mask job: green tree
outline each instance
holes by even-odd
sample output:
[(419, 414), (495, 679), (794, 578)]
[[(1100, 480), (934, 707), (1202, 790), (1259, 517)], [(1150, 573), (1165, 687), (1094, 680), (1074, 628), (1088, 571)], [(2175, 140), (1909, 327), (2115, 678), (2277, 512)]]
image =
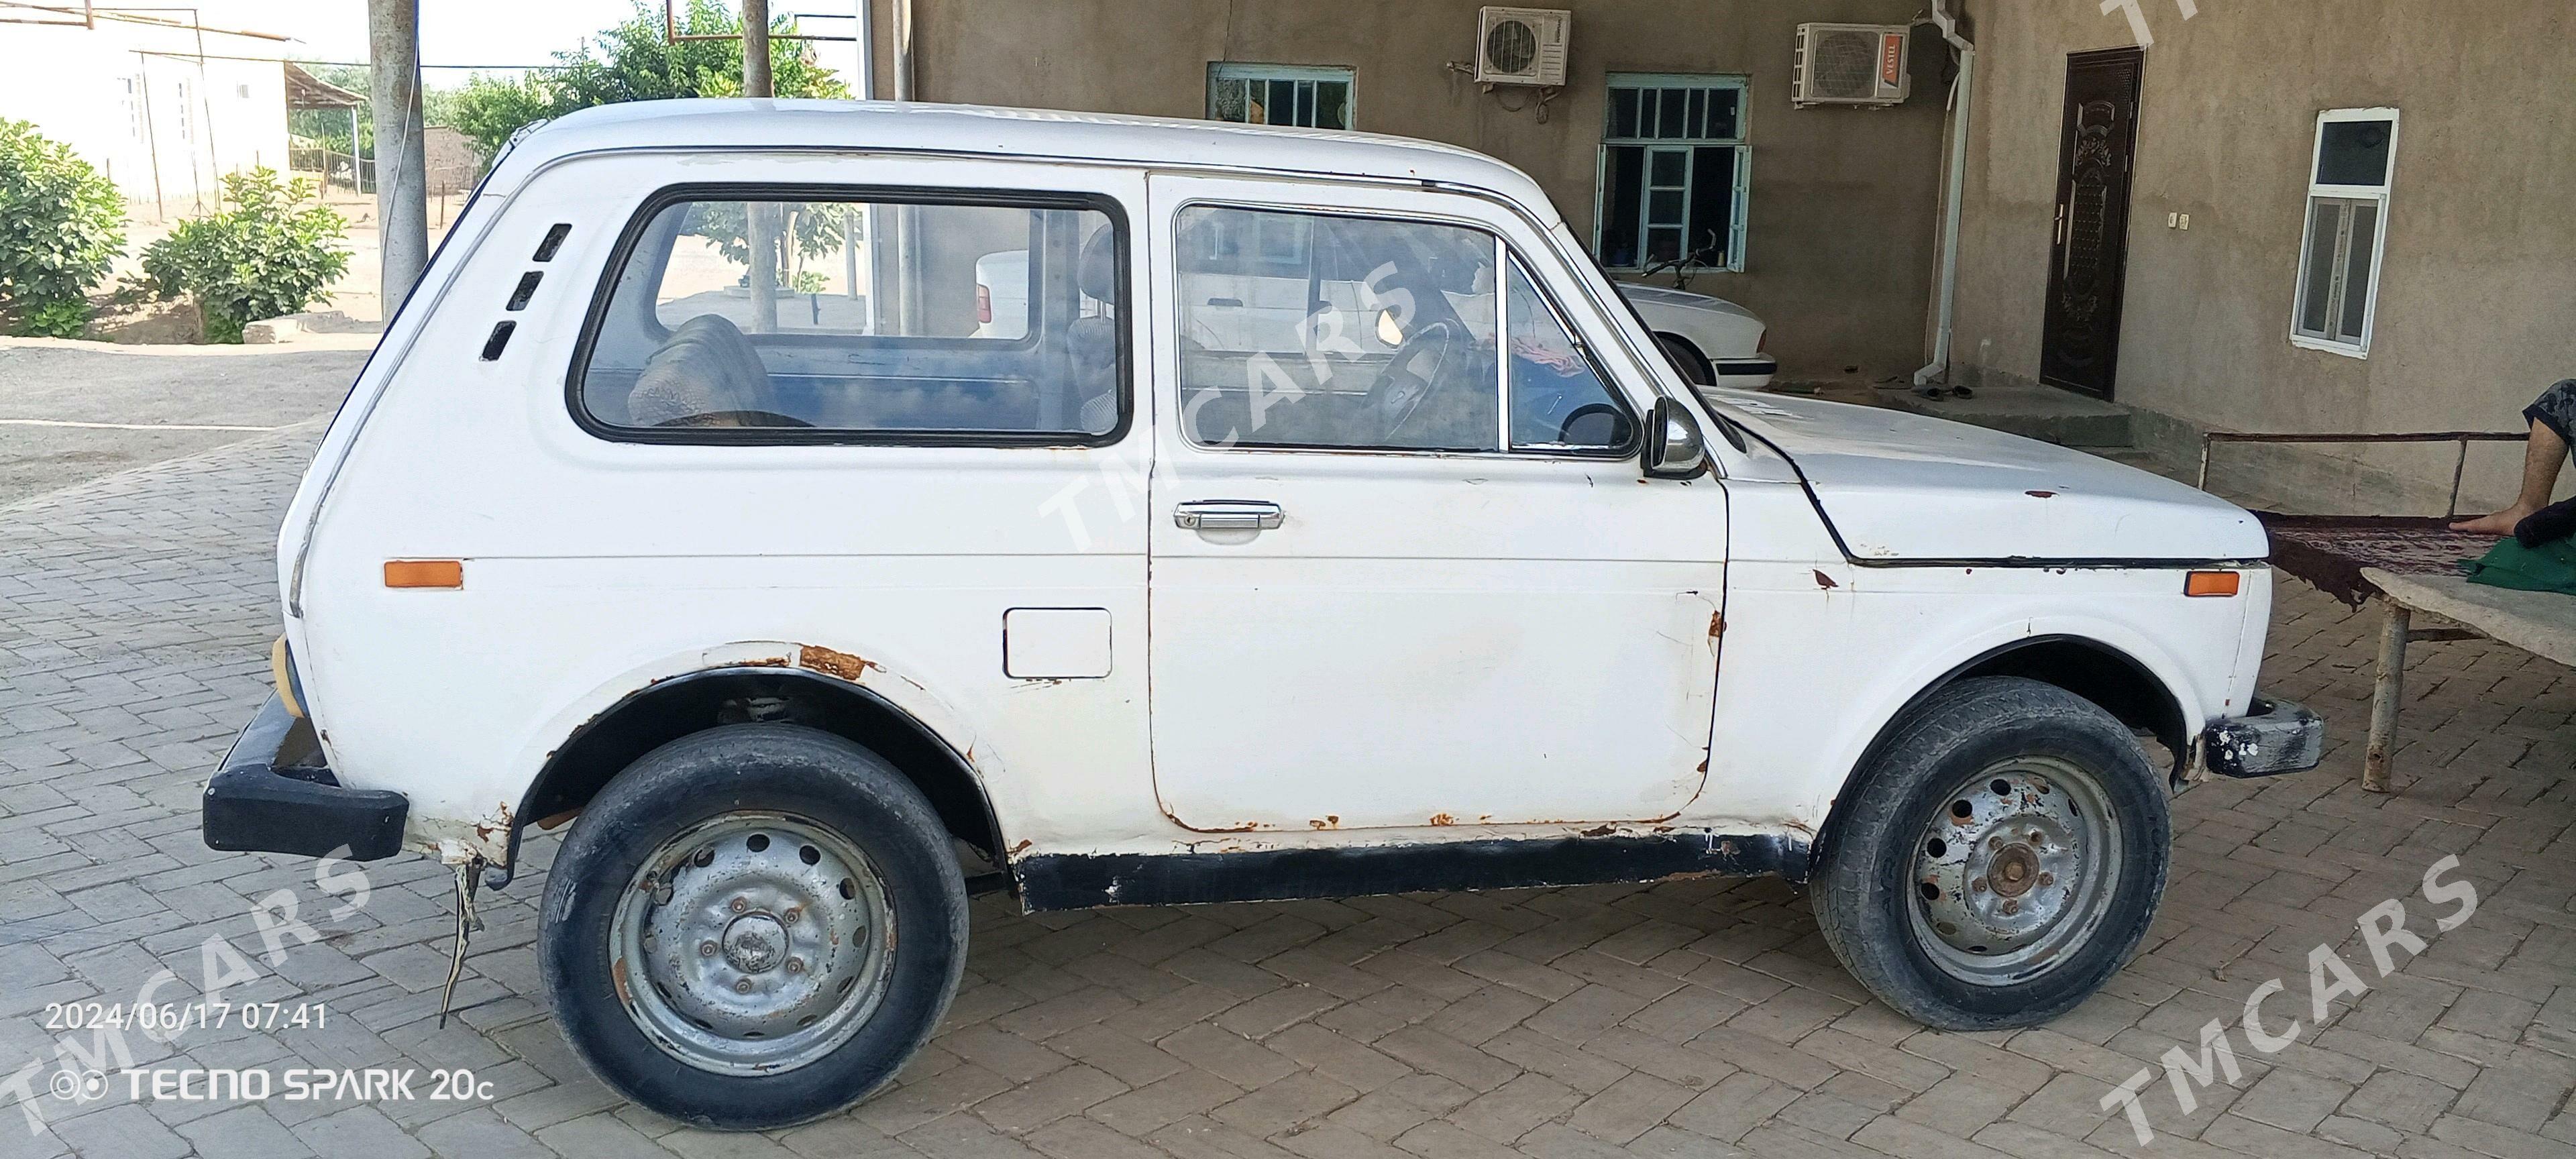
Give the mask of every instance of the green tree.
[(167, 236), (147, 247), (141, 258), (146, 280), (164, 300), (186, 293), (198, 304), (210, 342), (239, 343), (246, 322), (291, 313), (328, 298), (325, 288), (346, 271), (350, 253), (338, 244), (345, 235), (345, 222), (338, 213), (313, 201), (313, 185), (302, 178), (282, 183), (275, 172), (264, 167), (223, 177), (227, 207), (215, 214), (182, 222)]
[(471, 78), (455, 97), (452, 124), (472, 141), (478, 153), (488, 162), (513, 133), (533, 122), (557, 115), (554, 95), (549, 88), (531, 76), (500, 78), (478, 75)]
[(0, 317), (7, 317), (10, 329), (50, 336), (76, 336), (88, 318), (86, 290), (105, 276), (124, 243), (125, 203), (113, 184), (64, 144), (39, 135), (30, 122), (0, 119)]
[[(743, 49), (740, 17), (712, 0), (689, 0), (676, 23), (683, 35), (726, 37), (722, 39), (668, 41), (660, 7), (638, 0), (631, 16), (574, 51), (556, 53), (557, 66), (512, 80), (476, 77), (456, 98), (455, 123), (487, 158), (496, 154), (514, 131), (533, 121), (599, 105), (642, 100), (735, 96), (741, 94)], [(774, 92), (781, 97), (847, 97), (847, 87), (814, 59), (805, 41), (775, 40), (770, 44)], [(794, 32), (792, 17), (772, 20), (775, 32)]]

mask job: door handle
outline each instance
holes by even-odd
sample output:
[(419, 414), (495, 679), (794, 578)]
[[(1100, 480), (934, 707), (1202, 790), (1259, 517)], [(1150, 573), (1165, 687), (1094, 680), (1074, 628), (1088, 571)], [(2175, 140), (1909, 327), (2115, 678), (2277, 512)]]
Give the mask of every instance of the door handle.
[(1179, 503), (1174, 510), (1174, 521), (1180, 528), (1200, 530), (1263, 530), (1280, 527), (1284, 514), (1278, 504), (1266, 501), (1224, 500), (1199, 500)]

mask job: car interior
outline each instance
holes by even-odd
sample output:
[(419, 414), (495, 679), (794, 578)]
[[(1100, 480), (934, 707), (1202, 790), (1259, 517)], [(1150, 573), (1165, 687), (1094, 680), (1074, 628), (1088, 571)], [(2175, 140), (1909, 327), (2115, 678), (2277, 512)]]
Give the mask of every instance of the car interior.
[[(855, 239), (799, 233), (811, 203), (789, 203), (764, 215), (743, 212), (744, 202), (676, 202), (658, 211), (634, 240), (594, 332), (578, 384), (580, 401), (593, 422), (624, 432), (719, 428), (861, 433), (885, 436), (980, 433), (1036, 437), (1106, 435), (1120, 423), (1122, 247), (1116, 226), (1098, 210), (974, 205), (879, 205), (864, 214), (833, 207)], [(1016, 248), (1029, 253), (1029, 329), (1011, 339), (976, 336), (975, 263), (985, 255)], [(742, 223), (766, 217), (788, 223), (771, 229), (785, 261), (769, 319), (753, 308)]]

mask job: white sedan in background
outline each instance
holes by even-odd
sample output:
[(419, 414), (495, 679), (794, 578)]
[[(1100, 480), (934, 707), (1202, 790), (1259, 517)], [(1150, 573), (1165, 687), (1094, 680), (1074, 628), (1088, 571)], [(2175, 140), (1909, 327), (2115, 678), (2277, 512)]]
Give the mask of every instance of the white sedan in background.
[[(1776, 372), (1776, 361), (1765, 352), (1766, 326), (1753, 312), (1722, 298), (1670, 288), (1628, 283), (1615, 283), (1684, 377), (1695, 385), (1753, 389), (1769, 386)], [(1028, 258), (1026, 250), (1008, 250), (985, 255), (976, 262), (978, 322), (975, 336), (1015, 340), (1027, 332)]]
[(1749, 310), (1721, 298), (1682, 290), (1623, 282), (1615, 284), (1686, 378), (1698, 385), (1756, 389), (1769, 385), (1777, 369), (1776, 361), (1766, 353), (1766, 325)]

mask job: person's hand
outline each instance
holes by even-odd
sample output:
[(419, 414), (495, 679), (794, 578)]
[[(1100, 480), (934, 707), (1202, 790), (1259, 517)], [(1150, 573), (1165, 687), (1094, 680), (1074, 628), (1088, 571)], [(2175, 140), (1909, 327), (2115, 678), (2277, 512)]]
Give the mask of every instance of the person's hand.
[(2450, 530), (2457, 532), (2502, 537), (2512, 536), (2520, 522), (2534, 513), (2534, 509), (2518, 505), (2486, 516), (2452, 522), (2449, 526)]

